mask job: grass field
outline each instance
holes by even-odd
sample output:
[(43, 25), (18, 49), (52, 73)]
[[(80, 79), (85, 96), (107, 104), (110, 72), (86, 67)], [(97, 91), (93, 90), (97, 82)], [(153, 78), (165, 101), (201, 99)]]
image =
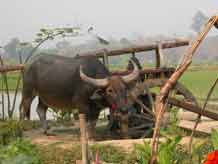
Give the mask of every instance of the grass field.
[[(195, 71), (188, 71), (181, 77), (180, 82), (185, 85), (188, 89), (192, 91), (192, 92), (196, 97), (198, 99), (202, 99), (206, 98), (207, 95), (210, 88), (218, 77), (218, 70), (199, 70)], [(213, 99), (218, 99), (218, 86), (217, 86), (214, 91), (211, 97)]]
[[(7, 73), (7, 78), (9, 90), (15, 90), (16, 89), (18, 77), (20, 76), (20, 73), (16, 72), (9, 72), (11, 73)], [(2, 84), (3, 78), (4, 77), (0, 76), (0, 87), (2, 90)], [(22, 85), (22, 79), (20, 83), (19, 89), (21, 89)], [(4, 84), (3, 88), (6, 89), (6, 87)]]

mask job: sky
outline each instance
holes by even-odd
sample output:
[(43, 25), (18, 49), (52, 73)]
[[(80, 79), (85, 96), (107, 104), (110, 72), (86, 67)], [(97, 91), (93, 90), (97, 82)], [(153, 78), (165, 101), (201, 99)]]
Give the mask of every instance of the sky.
[(165, 35), (185, 35), (191, 32), (190, 26), (194, 14), (199, 10), (203, 11), (206, 15), (210, 16), (218, 12), (218, 0), (140, 0), (0, 0), (0, 45), (3, 46), (12, 38), (17, 37), (23, 41), (31, 41), (40, 28), (47, 27), (80, 26), (84, 28), (84, 29), (93, 26), (96, 33), (107, 38), (110, 37), (114, 38), (129, 37), (140, 35), (146, 36)]

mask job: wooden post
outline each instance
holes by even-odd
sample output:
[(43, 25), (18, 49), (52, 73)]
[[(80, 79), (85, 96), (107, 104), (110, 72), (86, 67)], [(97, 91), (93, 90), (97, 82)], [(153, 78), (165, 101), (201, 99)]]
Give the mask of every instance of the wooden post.
[(161, 63), (160, 62), (160, 58), (159, 49), (157, 49), (159, 48), (155, 49), (156, 55), (156, 68), (159, 68)]
[(161, 42), (158, 42), (156, 50), (155, 49), (156, 55), (156, 68), (163, 67), (167, 66), (166, 65), (163, 52), (163, 47)]
[(81, 137), (81, 141), (82, 153), (82, 164), (89, 164), (88, 151), (88, 141), (87, 137), (86, 122), (86, 118), (85, 114), (79, 114), (80, 129), (81, 135), (80, 133)]
[(103, 56), (106, 67), (109, 69), (109, 64), (108, 53), (106, 49), (105, 48)]

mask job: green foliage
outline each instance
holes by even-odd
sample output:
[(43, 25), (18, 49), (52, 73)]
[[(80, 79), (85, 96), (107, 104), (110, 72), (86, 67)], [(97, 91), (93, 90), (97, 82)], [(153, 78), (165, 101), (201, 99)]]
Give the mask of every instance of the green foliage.
[(173, 163), (177, 161), (178, 160), (174, 158), (177, 153), (176, 150), (177, 146), (181, 140), (183, 138), (179, 136), (176, 136), (171, 139), (167, 139), (167, 141), (160, 144), (159, 148), (158, 157), (159, 164), (166, 164)]
[[(207, 154), (215, 150), (217, 150), (218, 142), (218, 132), (215, 130), (213, 130), (210, 138), (206, 138), (195, 143), (193, 145), (191, 155), (190, 153), (187, 148), (187, 147), (183, 145), (179, 145), (179, 141), (180, 142), (182, 138), (179, 136), (169, 138), (164, 142), (159, 144), (158, 160), (158, 164), (167, 164), (171, 163), (180, 164), (188, 164), (192, 163), (197, 164), (202, 164), (203, 162), (206, 158)], [(151, 148), (149, 143), (144, 142), (144, 144), (138, 145), (135, 146), (135, 150), (138, 163), (139, 164), (148, 164), (151, 157)]]
[(177, 144), (176, 148), (175, 149), (176, 152), (173, 154), (174, 163), (177, 164), (190, 164), (190, 154), (187, 150), (187, 147), (183, 145)]
[(134, 163), (136, 159), (135, 156), (131, 155), (127, 153), (126, 152), (123, 148), (106, 144), (98, 144), (91, 146), (91, 148), (93, 156), (98, 152), (101, 160), (105, 162), (112, 163), (116, 163), (125, 164)]
[(199, 164), (203, 163), (204, 159), (205, 159), (207, 154), (213, 150), (212, 144), (211, 143), (211, 139), (206, 139), (206, 140), (199, 142), (195, 143), (192, 147), (192, 154), (190, 155), (191, 161), (192, 161)]
[(24, 126), (23, 127), (23, 123), (20, 122), (15, 120), (9, 120), (0, 122), (0, 163), (3, 164), (41, 164), (39, 153), (39, 152), (36, 146), (30, 143), (30, 141), (24, 140), (22, 139)]
[(185, 131), (177, 126), (178, 124), (179, 119), (178, 119), (177, 115), (178, 113), (178, 109), (175, 107), (171, 109), (170, 112), (170, 119), (168, 125), (167, 123), (167, 127), (161, 128), (160, 134), (165, 137), (174, 136), (183, 136), (185, 133), (186, 135)]
[(5, 164), (40, 164), (42, 163), (39, 156), (39, 152), (36, 146), (32, 144), (28, 141), (20, 139), (18, 139), (5, 146), (2, 145), (0, 148), (0, 163)]
[(137, 159), (139, 164), (148, 164), (151, 157), (151, 148), (149, 144), (149, 143), (144, 141), (144, 143), (142, 144), (136, 144), (135, 147), (135, 151)]
[(213, 148), (217, 150), (218, 148), (218, 132), (214, 129), (212, 130), (211, 139)]
[(23, 133), (23, 128), (22, 123), (18, 122), (20, 121), (12, 120), (8, 120), (10, 121), (0, 122), (0, 144), (5, 145), (12, 141), (18, 139), (16, 138), (21, 138)]
[[(181, 138), (180, 136), (176, 136), (176, 137), (171, 138), (173, 139), (168, 138), (166, 142), (164, 142), (159, 145), (158, 160), (158, 164), (166, 164), (173, 163), (177, 162), (177, 159), (175, 157), (177, 153), (177, 146), (181, 140)], [(137, 159), (139, 164), (148, 164), (151, 157), (151, 148), (149, 143), (145, 142), (144, 143), (140, 145), (140, 144), (135, 145), (135, 151)]]

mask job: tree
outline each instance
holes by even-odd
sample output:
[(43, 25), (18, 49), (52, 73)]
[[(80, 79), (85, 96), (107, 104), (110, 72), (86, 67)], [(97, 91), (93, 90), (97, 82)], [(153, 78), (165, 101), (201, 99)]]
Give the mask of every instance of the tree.
[(65, 40), (61, 41), (56, 44), (56, 48), (59, 49), (66, 49), (70, 47), (71, 47), (71, 46), (70, 42), (69, 42)]
[(17, 46), (18, 47), (20, 42), (18, 38), (12, 38), (7, 45), (6, 44), (3, 48), (8, 56), (12, 58), (14, 58), (18, 56), (17, 50)]

